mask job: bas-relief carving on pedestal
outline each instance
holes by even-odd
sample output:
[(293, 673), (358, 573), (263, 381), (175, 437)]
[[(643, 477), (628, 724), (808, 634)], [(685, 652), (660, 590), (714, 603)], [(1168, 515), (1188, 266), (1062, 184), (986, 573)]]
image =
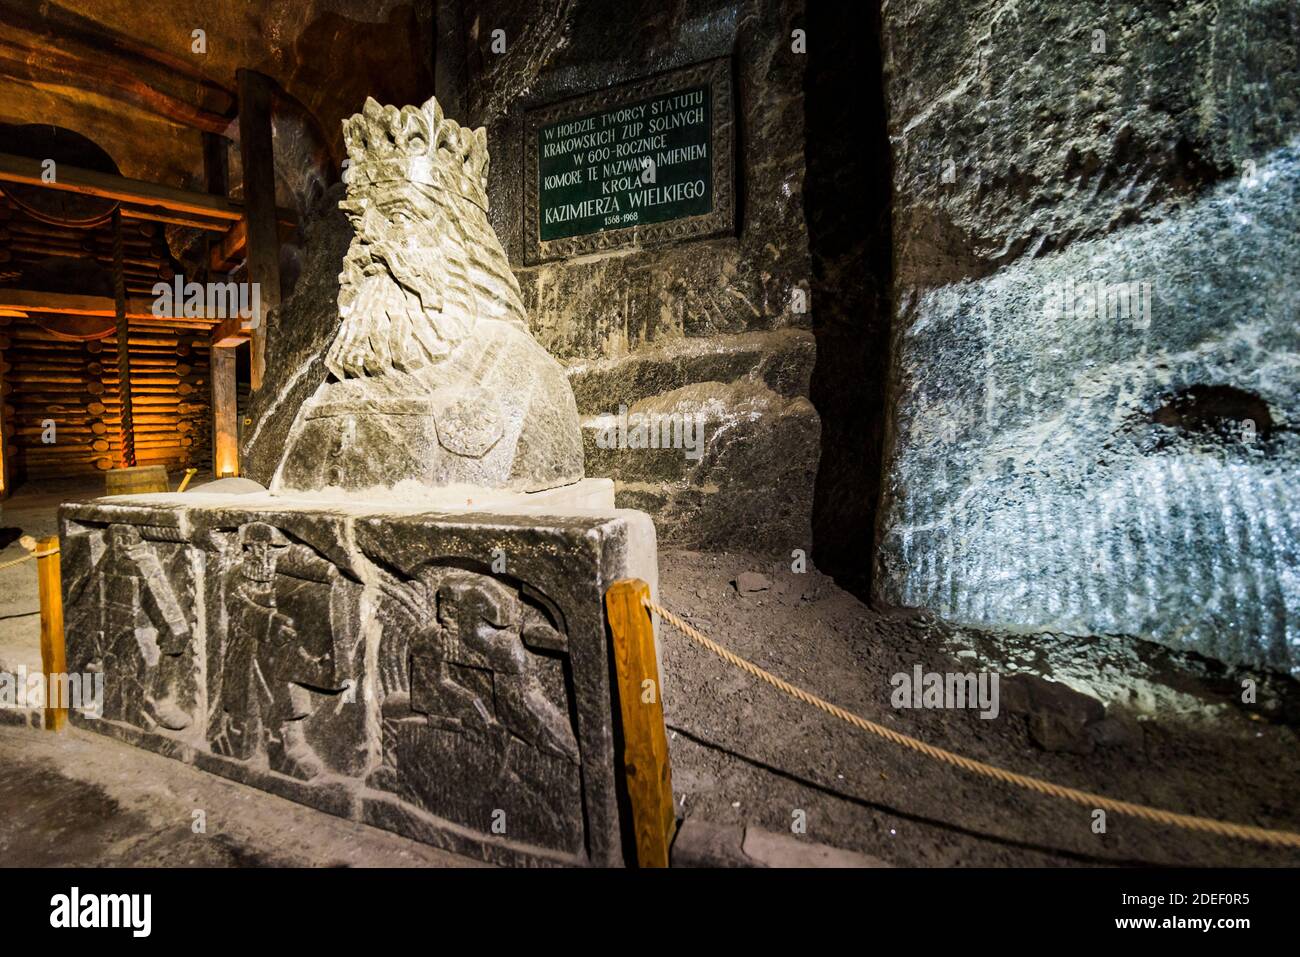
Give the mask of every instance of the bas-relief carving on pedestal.
[[(307, 732), (319, 726), (328, 740), (342, 741), (333, 735), (363, 730), (340, 727), (331, 717), (342, 711), (331, 705), (345, 695), (354, 700), (358, 669), (359, 641), (352, 612), (363, 589), (308, 546), (290, 540), (270, 523), (252, 522), (225, 536), (224, 552), (234, 558), (224, 576), (226, 622), (215, 706), (209, 715), (209, 741), (214, 752), (242, 759), (262, 756), (273, 770), (309, 781), (327, 768)], [(334, 745), (331, 769), (339, 773), (357, 773), (362, 767), (358, 748)]]
[[(301, 801), (469, 853), (504, 862), (619, 863), (607, 644), (598, 600), (610, 580), (627, 572), (629, 549), (623, 520), (596, 517), (541, 523), (514, 532), (512, 575), (495, 574), (479, 559), (502, 534), (471, 516), (373, 517), (364, 537), (352, 519), (307, 512), (293, 516), (186, 505), (180, 495), (164, 506), (94, 503), (64, 507), (63, 544), (69, 568), (87, 569), (66, 579), (70, 669), (106, 672), (106, 711), (91, 727)], [(429, 541), (449, 550), (443, 557), (427, 557)]]
[[(554, 808), (579, 808), (582, 803), (579, 750), (571, 718), (566, 676), (566, 637), (555, 628), (543, 608), (491, 576), (454, 567), (425, 566), (414, 580), (386, 582), (379, 614), (385, 628), (379, 656), (383, 693), (383, 765), (371, 778), (372, 786), (397, 793), (432, 813), (458, 821), (488, 820), (501, 805), (493, 803), (494, 795), (511, 793), (515, 804), (506, 823), (524, 842), (544, 845), (557, 842), (566, 851), (579, 852), (582, 840), (581, 817)], [(487, 786), (474, 795), (443, 771), (447, 768)]]
[(68, 590), (80, 599), (71, 605), (82, 615), (69, 614), (65, 628), (87, 636), (82, 671), (111, 673), (113, 680), (106, 683), (103, 717), (149, 727), (158, 726), (177, 731), (188, 728), (197, 699), (194, 677), (195, 654), (192, 609), (183, 609), (176, 585), (183, 592), (190, 583), (182, 546), (165, 540), (151, 542), (144, 539), (141, 528), (118, 523), (105, 529), (92, 549), (86, 572)]
[(517, 491), (534, 491), (573, 483), (583, 478), (583, 456), (576, 406), (563, 368), (531, 336), (516, 279), (487, 218), (486, 180), (489, 160), (484, 129), (472, 131), (445, 117), (436, 101), (400, 109), (368, 100), (363, 111), (343, 124), (349, 156), (346, 199), (341, 205), (356, 230), (340, 276), (338, 331), (324, 361), (332, 376), (300, 410), (271, 489), (369, 489), (409, 481), (432, 487), (460, 484)]

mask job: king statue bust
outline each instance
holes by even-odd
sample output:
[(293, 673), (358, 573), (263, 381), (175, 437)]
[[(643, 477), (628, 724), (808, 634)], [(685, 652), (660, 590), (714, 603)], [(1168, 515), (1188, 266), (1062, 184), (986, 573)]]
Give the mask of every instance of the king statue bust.
[(343, 209), (356, 230), (340, 274), (339, 327), (325, 360), (330, 375), (298, 412), (270, 489), (277, 492), (465, 486), (526, 493), (573, 483), (583, 479), (583, 452), (575, 399), (562, 367), (530, 335), (518, 284), (487, 216), (486, 184), (489, 161), (485, 129), (470, 130), (445, 117), (434, 98), (418, 108), (383, 106), (368, 98), (363, 111), (343, 124), (349, 160)]

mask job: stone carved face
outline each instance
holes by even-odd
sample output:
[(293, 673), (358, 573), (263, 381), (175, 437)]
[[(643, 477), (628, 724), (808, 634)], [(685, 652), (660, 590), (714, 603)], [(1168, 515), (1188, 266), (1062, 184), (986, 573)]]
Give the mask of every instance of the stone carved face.
[(117, 550), (124, 550), (138, 544), (141, 540), (139, 530), (133, 526), (122, 524), (114, 524), (109, 527), (107, 537), (110, 548)]
[(241, 539), (243, 556), (240, 566), (240, 573), (245, 580), (265, 585), (274, 581), (278, 554), (287, 543), (287, 539), (277, 529), (262, 523), (253, 523), (245, 527)]
[(340, 329), (325, 362), (338, 380), (421, 370), (441, 361), (457, 343), (470, 337), (479, 318), (507, 318), (526, 326), (517, 284), (487, 218), (485, 186), (488, 156), (484, 130), (470, 131), (443, 117), (436, 101), (399, 110), (368, 100), (364, 111), (344, 124), (350, 164), (347, 174), (348, 197), (341, 205), (356, 230), (340, 279)]
[(406, 371), (431, 363), (447, 353), (452, 345), (467, 336), (471, 327), (445, 307), (445, 298), (436, 278), (445, 275), (448, 257), (444, 242), (446, 219), (422, 195), (427, 192), (411, 185), (378, 201), (364, 198), (342, 204), (356, 232), (341, 279), (340, 310), (345, 322), (366, 322), (373, 328), (382, 328), (379, 320), (386, 319), (391, 357), (398, 371)]
[(330, 374), (300, 409), (271, 482), (271, 490), (378, 489), (409, 483), (438, 488), (458, 484), (533, 492), (580, 480), (583, 474), (582, 441), (575, 400), (563, 368), (532, 336), (516, 278), (487, 217), (483, 178), (487, 167), (486, 133), (462, 129), (431, 100), (422, 107), (381, 107), (372, 101), (344, 126), (351, 162), (345, 174), (347, 197), (340, 205), (355, 226), (338, 285), (339, 326), (323, 360)]

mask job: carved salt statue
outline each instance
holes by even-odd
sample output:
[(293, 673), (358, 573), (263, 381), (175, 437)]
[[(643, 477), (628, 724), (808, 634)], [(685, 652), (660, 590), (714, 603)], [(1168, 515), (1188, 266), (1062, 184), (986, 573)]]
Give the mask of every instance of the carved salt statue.
[[(356, 228), (341, 275), (335, 338), (311, 338), (330, 374), (296, 413), (269, 491), (252, 482), (217, 482), (179, 494), (120, 496), (62, 506), (68, 662), (73, 672), (103, 671), (109, 697), (103, 718), (86, 726), (300, 802), (490, 861), (613, 865), (623, 862), (622, 840), (631, 827), (619, 798), (612, 660), (602, 599), (612, 582), (626, 577), (657, 581), (654, 526), (645, 513), (616, 508), (611, 479), (585, 479), (575, 399), (562, 369), (530, 336), (518, 287), (486, 216), (487, 137), (444, 118), (433, 100), (419, 108), (367, 106), (343, 128), (351, 160), (344, 209)], [(462, 497), (461, 485), (493, 492)]]
[(436, 100), (400, 109), (368, 99), (362, 112), (343, 124), (349, 162), (344, 210), (357, 231), (345, 258), (338, 303), (341, 323), (325, 362), (332, 375), (301, 410), (290, 433), (288, 449), (272, 482), (272, 491), (390, 487), (411, 480), (425, 486), (469, 485), (524, 493), (569, 484), (583, 479), (583, 456), (576, 404), (562, 368), (530, 335), (518, 285), (487, 217), (488, 154), (485, 129), (471, 131), (444, 117)]

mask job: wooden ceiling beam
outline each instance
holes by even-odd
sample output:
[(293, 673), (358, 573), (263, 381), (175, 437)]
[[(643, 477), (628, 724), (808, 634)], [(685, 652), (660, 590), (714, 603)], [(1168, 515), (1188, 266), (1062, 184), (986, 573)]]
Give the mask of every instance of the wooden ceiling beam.
[[(248, 233), (246, 218), (231, 226), (223, 237), (212, 245), (209, 266), (211, 271), (221, 273), (228, 272), (246, 258)], [(285, 242), (289, 240), (296, 225), (296, 220), (284, 210), (277, 210), (277, 234), (280, 241)]]
[(213, 243), (210, 252), (209, 269), (214, 272), (221, 273), (230, 271), (236, 263), (244, 258), (247, 244), (248, 225), (246, 217), (234, 224), (219, 241)]
[(252, 335), (251, 321), (242, 319), (238, 316), (234, 316), (221, 321), (219, 325), (213, 328), (211, 336), (211, 345), (215, 348), (232, 348), (250, 340)]
[[(124, 204), (123, 213), (124, 218), (173, 223), (227, 234), (244, 218), (243, 205), (213, 194), (185, 190), (61, 164), (56, 167), (54, 181), (46, 181), (40, 160), (0, 152), (0, 182), (11, 182), (51, 189), (68, 191), (117, 200)], [(276, 209), (276, 218), (280, 226), (296, 226), (296, 216), (291, 210)]]
[[(0, 288), (0, 312), (20, 312), (30, 314), (52, 313), (57, 315), (116, 316), (114, 297), (54, 293), (41, 291)], [(214, 318), (175, 316), (155, 316), (153, 312), (153, 300), (137, 297), (128, 297), (126, 305), (127, 318), (168, 324), (210, 327), (217, 325), (221, 321)]]
[(207, 219), (226, 220), (226, 227), (243, 216), (242, 208), (222, 197), (155, 184), (106, 173), (78, 168), (62, 164), (55, 167), (53, 180), (48, 180), (41, 161), (17, 155), (0, 153), (0, 182), (11, 182), (111, 199), (139, 207), (157, 207), (170, 212), (180, 212)]
[(232, 227), (231, 221), (227, 219), (208, 219), (172, 212), (157, 206), (148, 207), (123, 204), (122, 209), (123, 219), (145, 222), (154, 222), (202, 230), (217, 233), (227, 233)]

